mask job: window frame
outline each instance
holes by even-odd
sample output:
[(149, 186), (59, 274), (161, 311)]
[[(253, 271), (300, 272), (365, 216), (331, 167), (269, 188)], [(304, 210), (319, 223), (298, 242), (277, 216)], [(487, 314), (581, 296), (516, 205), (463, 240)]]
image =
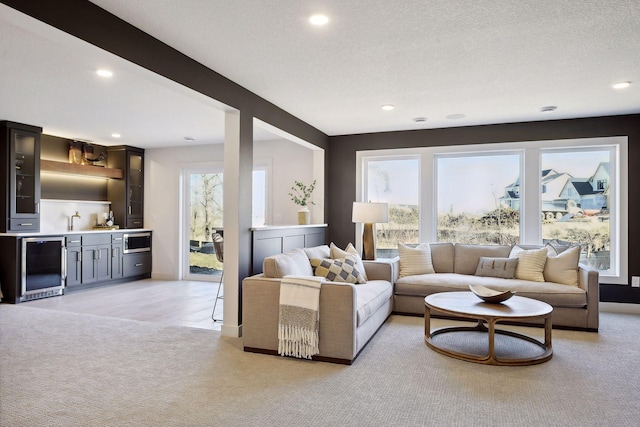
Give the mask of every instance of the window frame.
[[(436, 156), (449, 155), (481, 154), (488, 155), (494, 153), (521, 152), (521, 174), (520, 197), (524, 202), (521, 208), (520, 231), (520, 243), (525, 244), (542, 244), (542, 225), (540, 219), (541, 204), (540, 193), (542, 182), (540, 174), (543, 151), (558, 150), (595, 149), (608, 146), (612, 149), (610, 179), (615, 182), (615, 191), (611, 195), (611, 204), (615, 209), (615, 214), (611, 216), (611, 271), (600, 273), (600, 283), (627, 284), (628, 270), (628, 162), (621, 159), (628, 159), (628, 136), (613, 136), (608, 137), (522, 141), (480, 144), (463, 144), (452, 146), (422, 147), (360, 151), (356, 151), (356, 201), (363, 201), (363, 196), (366, 192), (366, 162), (420, 156), (419, 234), (421, 242), (435, 242), (437, 237), (437, 191)], [(356, 248), (361, 246), (361, 225), (356, 223)], [(537, 171), (532, 173), (526, 171)]]

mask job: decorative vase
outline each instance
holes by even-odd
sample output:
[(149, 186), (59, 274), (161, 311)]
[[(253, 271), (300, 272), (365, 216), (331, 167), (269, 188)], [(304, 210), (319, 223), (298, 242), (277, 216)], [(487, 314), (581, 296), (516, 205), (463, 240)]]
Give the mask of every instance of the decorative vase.
[(301, 225), (306, 225), (310, 224), (310, 212), (307, 206), (305, 206), (298, 210), (298, 224)]

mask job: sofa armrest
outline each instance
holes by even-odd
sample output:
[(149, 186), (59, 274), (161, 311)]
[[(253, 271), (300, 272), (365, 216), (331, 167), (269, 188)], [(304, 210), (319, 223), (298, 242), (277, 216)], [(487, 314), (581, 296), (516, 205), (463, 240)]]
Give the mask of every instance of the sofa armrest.
[(368, 280), (384, 280), (393, 284), (397, 274), (396, 270), (398, 265), (396, 259), (398, 257), (391, 259), (366, 260), (362, 260)]
[(599, 322), (599, 271), (583, 264), (579, 264), (579, 287), (586, 291), (587, 295), (588, 321), (588, 328), (597, 330)]
[[(321, 285), (320, 296), (320, 330), (319, 343), (321, 356), (331, 358), (351, 360), (357, 355), (356, 338), (357, 312), (356, 290), (354, 285), (346, 283), (326, 282)], [(279, 299), (281, 278), (266, 278), (262, 274), (246, 278), (242, 281), (242, 326), (243, 344), (245, 348), (266, 350), (277, 353), (278, 345)]]

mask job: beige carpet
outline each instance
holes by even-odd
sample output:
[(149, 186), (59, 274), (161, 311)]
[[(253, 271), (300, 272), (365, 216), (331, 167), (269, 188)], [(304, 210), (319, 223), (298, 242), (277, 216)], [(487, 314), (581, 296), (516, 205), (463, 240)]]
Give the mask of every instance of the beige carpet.
[(392, 316), (351, 367), (241, 352), (241, 339), (220, 337), (219, 332), (48, 310), (17, 305), (0, 304), (0, 426), (419, 426), (638, 426), (640, 419), (640, 315), (602, 313), (600, 334), (554, 330), (554, 358), (547, 363), (525, 367), (500, 367), (479, 365), (445, 357), (425, 347), (422, 318)]

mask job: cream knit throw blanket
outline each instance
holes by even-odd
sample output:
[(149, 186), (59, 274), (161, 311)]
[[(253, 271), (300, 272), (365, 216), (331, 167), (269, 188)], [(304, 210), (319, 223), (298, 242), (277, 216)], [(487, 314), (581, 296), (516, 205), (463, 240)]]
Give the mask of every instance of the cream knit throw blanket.
[(279, 355), (310, 359), (312, 355), (319, 353), (318, 343), (319, 339), (318, 333), (319, 325), (319, 300), (321, 284), (325, 281), (323, 277), (317, 277), (286, 276), (281, 280), (279, 305), (278, 348)]

